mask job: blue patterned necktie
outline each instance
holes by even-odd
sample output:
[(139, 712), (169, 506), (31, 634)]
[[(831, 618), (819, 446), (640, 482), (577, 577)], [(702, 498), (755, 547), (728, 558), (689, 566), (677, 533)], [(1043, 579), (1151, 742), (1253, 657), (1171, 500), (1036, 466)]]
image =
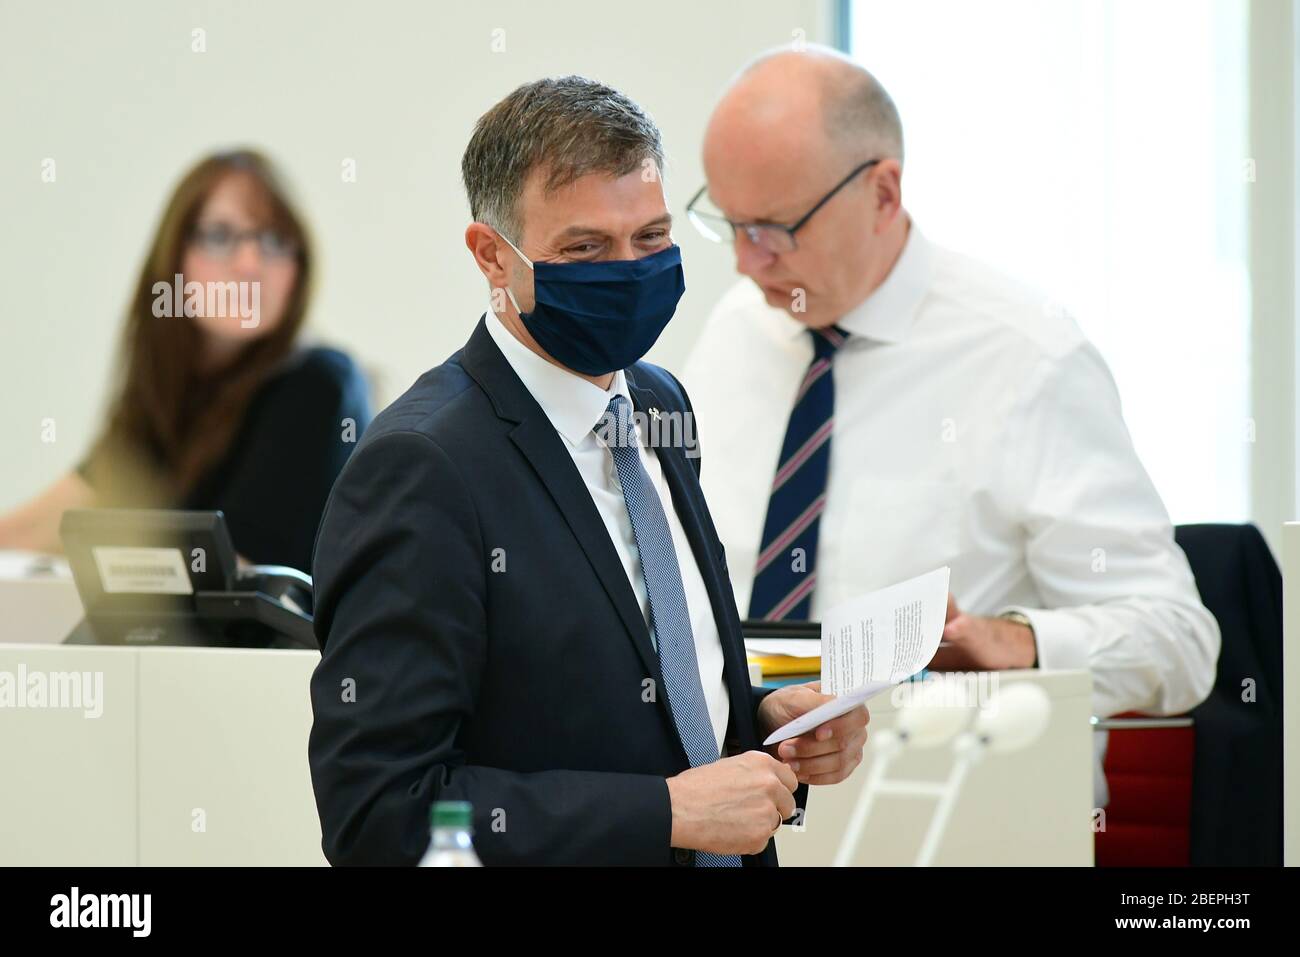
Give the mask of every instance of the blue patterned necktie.
[(847, 333), (837, 327), (809, 330), (814, 345), (814, 357), (796, 395), (771, 490), (751, 594), (748, 618), (772, 620), (807, 620), (810, 615), (812, 597), (816, 581), (816, 557), (820, 517), (825, 505), (833, 427), (834, 392), (830, 360), (847, 338)]
[[(671, 713), (692, 768), (719, 760), (719, 750), (703, 691), (685, 591), (670, 529), (660, 498), (640, 460), (638, 436), (631, 415), (629, 399), (619, 394), (611, 399), (597, 431), (604, 437), (612, 455), (632, 527), (651, 612), (651, 627)], [(742, 866), (740, 856), (697, 852), (695, 866)]]

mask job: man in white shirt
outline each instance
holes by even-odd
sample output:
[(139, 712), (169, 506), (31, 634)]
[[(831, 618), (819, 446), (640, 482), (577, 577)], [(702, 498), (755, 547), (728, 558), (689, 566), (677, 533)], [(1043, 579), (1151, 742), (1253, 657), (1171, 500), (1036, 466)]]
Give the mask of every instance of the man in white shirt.
[(1164, 507), (1132, 447), (1113, 380), (1098, 352), (1059, 308), (974, 261), (930, 243), (902, 208), (902, 127), (890, 97), (868, 72), (833, 50), (812, 48), (765, 55), (745, 69), (725, 93), (711, 117), (703, 147), (707, 186), (691, 202), (691, 216), (700, 230), (735, 244), (736, 270), (745, 277), (716, 306), (684, 370), (710, 463), (702, 480), (726, 553), (739, 608), (753, 618), (813, 618), (844, 599), (946, 564), (952, 568), (949, 618), (935, 669), (1086, 668), (1093, 674), (1095, 713), (1180, 713), (1199, 703), (1212, 688), (1220, 638), (1216, 621), (1204, 608)]

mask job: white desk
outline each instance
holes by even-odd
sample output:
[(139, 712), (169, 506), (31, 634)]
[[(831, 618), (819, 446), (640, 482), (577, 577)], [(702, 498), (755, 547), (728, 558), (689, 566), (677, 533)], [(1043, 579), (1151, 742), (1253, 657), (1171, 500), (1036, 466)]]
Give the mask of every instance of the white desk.
[(102, 673), (102, 716), (88, 719), (79, 709), (0, 709), (0, 757), (8, 779), (0, 792), (0, 865), (320, 865), (325, 863), (307, 760), (307, 737), (311, 722), (308, 680), (320, 656), (316, 652), (154, 648), (148, 649), (0, 644), (0, 671)]
[[(1092, 799), (1093, 735), (1091, 728), (1091, 677), (1083, 671), (1044, 672), (1018, 671), (998, 674), (1000, 686), (1029, 680), (1044, 688), (1052, 702), (1051, 720), (1044, 734), (1032, 746), (1011, 754), (986, 756), (968, 775), (934, 860), (935, 865), (1093, 865)], [(869, 748), (862, 764), (848, 780), (838, 785), (811, 788), (804, 830), (783, 827), (776, 839), (782, 866), (830, 865), (873, 760)], [(881, 795), (876, 801), (853, 863), (857, 865), (912, 866), (935, 809), (934, 799)], [(953, 764), (950, 747), (910, 751), (892, 762), (887, 777), (943, 782)], [(891, 727), (898, 716), (887, 693), (870, 702), (871, 729)]]
[[(88, 672), (102, 674), (102, 716), (88, 719), (80, 710), (0, 708), (0, 757), (7, 783), (0, 791), (0, 865), (318, 865), (324, 863), (307, 759), (307, 738), (311, 722), (308, 682), (319, 656), (316, 652), (66, 646), (0, 644), (0, 672)], [(1091, 863), (1089, 681), (1083, 673), (1004, 675), (1004, 681), (1035, 680), (1048, 690), (1055, 708), (1047, 733), (1035, 746), (1011, 757), (992, 757), (971, 773), (938, 856), (938, 863)], [(786, 828), (777, 841), (785, 864), (828, 863), (866, 765), (843, 785), (813, 789), (807, 828), (799, 834)], [(910, 863), (932, 802), (881, 798), (865, 834), (861, 863)], [(936, 751), (896, 761), (897, 774), (943, 776), (948, 766)], [(888, 706), (874, 706), (874, 728), (893, 720)]]
[(0, 551), (0, 643), (59, 643), (67, 636), (83, 616), (81, 603), (67, 563), (62, 559), (55, 559), (49, 571), (37, 573), (31, 571), (35, 556), (25, 552)]

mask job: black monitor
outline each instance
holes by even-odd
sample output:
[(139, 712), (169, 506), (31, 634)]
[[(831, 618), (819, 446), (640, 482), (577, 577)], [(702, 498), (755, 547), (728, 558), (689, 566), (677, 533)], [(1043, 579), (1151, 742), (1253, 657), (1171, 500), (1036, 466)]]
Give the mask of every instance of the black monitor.
[(750, 639), (784, 640), (799, 639), (820, 641), (821, 636), (820, 623), (815, 621), (775, 621), (755, 619), (746, 619), (742, 621), (743, 638)]
[(242, 571), (222, 512), (125, 509), (82, 509), (65, 512), (59, 532), (87, 618), (67, 640), (71, 643), (151, 645), (202, 645), (252, 647), (317, 647), (312, 632), (310, 577), (293, 569), (252, 566)]

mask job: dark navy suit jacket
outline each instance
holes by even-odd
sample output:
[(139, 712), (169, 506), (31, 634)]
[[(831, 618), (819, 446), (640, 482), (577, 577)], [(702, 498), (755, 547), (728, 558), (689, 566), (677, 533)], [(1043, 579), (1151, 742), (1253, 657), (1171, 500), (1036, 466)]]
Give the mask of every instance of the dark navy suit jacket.
[[(323, 654), (311, 684), (314, 721), (308, 750), (326, 857), (334, 864), (413, 864), (427, 847), (432, 800), (466, 800), (473, 804), (475, 848), (485, 864), (691, 865), (693, 853), (670, 847), (671, 813), (666, 779), (690, 767), (669, 709), (646, 623), (610, 536), (562, 440), (479, 321), (465, 348), (425, 375), (371, 424), (333, 489), (320, 529), (314, 559), (316, 632)], [(709, 595), (722, 645), (730, 708), (728, 753), (757, 749), (756, 707), (764, 692), (750, 686), (741, 631), (722, 548), (699, 486), (700, 460), (676, 446), (656, 450)], [(690, 413), (690, 402), (677, 380), (660, 368), (642, 362), (624, 371), (636, 410)], [(772, 842), (746, 865), (776, 864)]]

